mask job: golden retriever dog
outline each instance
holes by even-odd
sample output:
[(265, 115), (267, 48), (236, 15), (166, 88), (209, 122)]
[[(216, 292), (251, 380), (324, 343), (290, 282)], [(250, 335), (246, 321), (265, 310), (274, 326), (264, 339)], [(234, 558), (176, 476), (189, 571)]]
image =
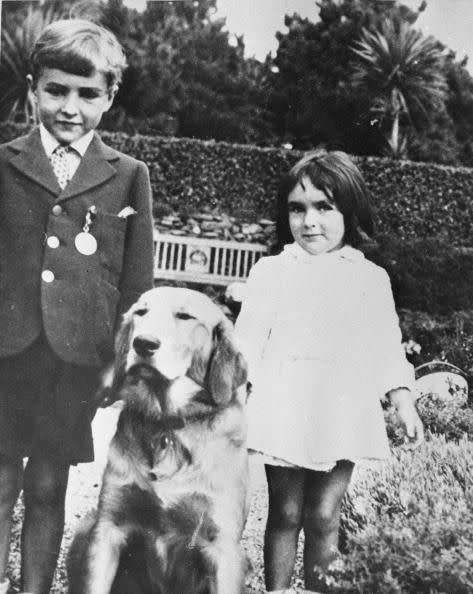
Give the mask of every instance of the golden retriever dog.
[(116, 340), (116, 359), (111, 390), (112, 398), (122, 399), (124, 403), (109, 450), (97, 511), (84, 521), (72, 543), (68, 559), (69, 594), (241, 594), (246, 572), (246, 557), (240, 543), (248, 506), (248, 467), (245, 418), (246, 372), (244, 362), (232, 339), (232, 326), (218, 306), (203, 294), (189, 289), (161, 287), (147, 291), (125, 315)]

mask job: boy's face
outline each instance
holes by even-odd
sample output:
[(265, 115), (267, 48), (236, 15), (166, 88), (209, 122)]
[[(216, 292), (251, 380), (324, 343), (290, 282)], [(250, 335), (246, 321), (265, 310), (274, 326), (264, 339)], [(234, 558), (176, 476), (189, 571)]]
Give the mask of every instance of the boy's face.
[(104, 73), (96, 72), (88, 76), (84, 76), (73, 74), (54, 68), (43, 68), (36, 85), (32, 88), (37, 101), (40, 120), (48, 131), (62, 144), (70, 144), (98, 126), (102, 116), (111, 107), (117, 88), (108, 89)]

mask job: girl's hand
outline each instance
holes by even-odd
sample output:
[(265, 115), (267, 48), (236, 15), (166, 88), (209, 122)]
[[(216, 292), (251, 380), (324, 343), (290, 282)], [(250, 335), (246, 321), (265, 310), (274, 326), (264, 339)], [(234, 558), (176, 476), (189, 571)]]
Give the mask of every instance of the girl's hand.
[(392, 403), (395, 407), (400, 421), (406, 436), (406, 441), (413, 447), (418, 446), (424, 439), (424, 431), (422, 422), (417, 412), (411, 392), (405, 388), (399, 388), (389, 392), (389, 396)]

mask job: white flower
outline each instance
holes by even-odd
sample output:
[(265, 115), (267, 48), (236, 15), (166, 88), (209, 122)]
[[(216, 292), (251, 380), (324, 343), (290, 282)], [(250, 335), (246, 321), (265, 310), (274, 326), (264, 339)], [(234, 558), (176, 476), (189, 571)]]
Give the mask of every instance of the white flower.
[(413, 340), (409, 339), (407, 342), (403, 342), (402, 345), (406, 353), (407, 354), (411, 355), (416, 354), (420, 354), (421, 350), (421, 346)]

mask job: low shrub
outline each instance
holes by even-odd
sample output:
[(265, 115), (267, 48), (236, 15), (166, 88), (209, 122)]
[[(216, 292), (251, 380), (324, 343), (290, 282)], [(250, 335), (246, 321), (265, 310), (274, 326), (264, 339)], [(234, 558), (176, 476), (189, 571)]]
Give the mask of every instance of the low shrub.
[(417, 409), (426, 429), (432, 434), (442, 435), (449, 441), (459, 440), (465, 438), (473, 440), (473, 409), (468, 406), (459, 407), (453, 402), (442, 403), (438, 401), (434, 401), (429, 398), (421, 398), (417, 404)]
[[(416, 405), (419, 415), (422, 420), (426, 434), (426, 440), (430, 440), (433, 435), (441, 435), (449, 441), (458, 441), (464, 438), (473, 439), (473, 409), (469, 406), (460, 406), (455, 402), (443, 402), (426, 397), (418, 400)], [(404, 434), (400, 426), (395, 412), (393, 408), (389, 407), (384, 413), (387, 431), (390, 442), (394, 447), (404, 445)]]
[(342, 513), (343, 542), (345, 551), (329, 569), (330, 592), (392, 594), (448, 593), (465, 594), (473, 592), (473, 465), (473, 443), (465, 439), (449, 443), (443, 435), (433, 437), (416, 450), (395, 449), (392, 461), (382, 468), (363, 472), (350, 488)]
[(469, 384), (473, 389), (473, 310), (459, 311), (454, 312), (449, 315), (434, 315), (424, 312), (401, 309), (398, 310), (402, 332), (405, 340), (412, 340), (420, 346), (420, 353), (412, 352), (407, 355), (409, 360), (416, 366), (434, 360), (443, 360), (453, 364), (460, 368), (466, 373)]

